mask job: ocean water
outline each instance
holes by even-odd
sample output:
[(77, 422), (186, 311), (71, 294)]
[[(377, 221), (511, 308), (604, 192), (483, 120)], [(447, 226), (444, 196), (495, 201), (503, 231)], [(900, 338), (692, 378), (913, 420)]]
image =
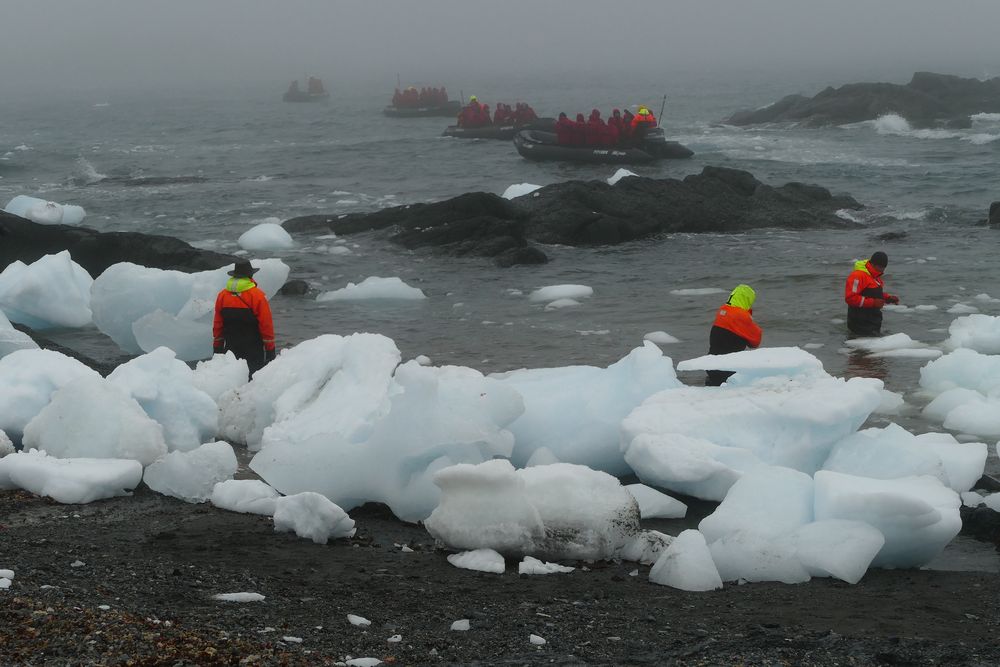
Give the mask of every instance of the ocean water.
[[(311, 298), (277, 296), (273, 301), (280, 347), (325, 333), (380, 332), (394, 338), (406, 358), (425, 353), (437, 364), (463, 364), (488, 372), (525, 367), (611, 363), (642, 342), (644, 333), (663, 329), (682, 341), (663, 348), (675, 361), (705, 353), (713, 314), (724, 295), (680, 296), (674, 290), (751, 284), (759, 293), (754, 315), (764, 329), (764, 345), (808, 345), (834, 375), (875, 375), (917, 407), (927, 401), (916, 391), (921, 359), (871, 359), (845, 351), (843, 283), (855, 260), (883, 248), (890, 256), (886, 287), (909, 305), (933, 305), (937, 309), (886, 314), (886, 328), (934, 345), (946, 338), (952, 304), (970, 302), (986, 313), (1000, 314), (997, 304), (974, 298), (983, 293), (1000, 298), (1000, 277), (994, 250), (999, 232), (983, 226), (989, 202), (1000, 198), (995, 170), (1000, 149), (1000, 114), (979, 116), (970, 130), (913, 130), (899, 117), (827, 129), (723, 127), (718, 121), (740, 108), (761, 106), (792, 92), (811, 94), (849, 81), (771, 78), (763, 74), (756, 80), (694, 77), (667, 83), (620, 79), (612, 83), (560, 78), (514, 78), (460, 91), (488, 103), (529, 101), (541, 116), (646, 104), (658, 113), (666, 92), (663, 124), (668, 134), (695, 150), (694, 159), (631, 168), (642, 176), (681, 178), (711, 164), (746, 169), (768, 184), (803, 181), (852, 195), (868, 208), (853, 215), (867, 227), (803, 232), (765, 230), (744, 234), (677, 234), (606, 248), (545, 247), (550, 264), (499, 270), (487, 259), (446, 257), (430, 251), (409, 251), (390, 245), (382, 233), (343, 237), (350, 254), (336, 254), (332, 239), (300, 234), (293, 250), (275, 254), (318, 290), (335, 289), (371, 276), (398, 276), (431, 297), (420, 303), (319, 303)], [(512, 183), (608, 178), (616, 167), (534, 163), (521, 159), (510, 143), (440, 137), (449, 119), (389, 119), (379, 113), (393, 91), (379, 84), (332, 88), (328, 104), (283, 104), (284, 82), (229, 91), (132, 91), (20, 99), (6, 94), (0, 101), (0, 201), (24, 193), (86, 207), (91, 228), (170, 234), (203, 248), (237, 251), (236, 237), (258, 222), (315, 213), (344, 213), (446, 198), (477, 189), (501, 194)], [(526, 298), (538, 286), (576, 282), (594, 287), (594, 295), (577, 307), (548, 311)], [(115, 354), (114, 345), (95, 330), (56, 333), (59, 342), (99, 357)], [(911, 410), (896, 420), (915, 431), (940, 429)], [(898, 240), (879, 242), (876, 235), (901, 232)]]

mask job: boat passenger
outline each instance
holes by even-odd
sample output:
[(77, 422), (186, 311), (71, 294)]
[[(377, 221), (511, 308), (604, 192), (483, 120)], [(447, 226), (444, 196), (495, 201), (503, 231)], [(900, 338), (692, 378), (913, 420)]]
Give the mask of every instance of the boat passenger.
[(555, 130), (557, 137), (557, 143), (560, 145), (573, 145), (577, 127), (574, 122), (570, 120), (564, 112), (561, 112), (555, 124)]
[(640, 106), (637, 113), (631, 121), (631, 127), (633, 140), (637, 143), (641, 143), (647, 132), (651, 129), (656, 127), (657, 123), (654, 115), (644, 106)]
[(605, 145), (606, 139), (606, 126), (600, 115), (600, 110), (593, 109), (587, 122), (585, 140), (585, 144), (590, 147), (601, 147)]
[[(746, 284), (740, 284), (731, 293), (726, 303), (718, 309), (710, 334), (709, 355), (719, 355), (732, 353), (758, 347), (762, 339), (762, 330), (752, 319), (752, 309), (756, 296), (754, 290)], [(720, 386), (732, 375), (733, 371), (717, 370), (708, 370), (705, 386)]]
[(619, 139), (619, 144), (626, 147), (633, 145), (633, 141), (632, 122), (634, 117), (630, 110), (626, 109), (622, 116), (622, 124)]

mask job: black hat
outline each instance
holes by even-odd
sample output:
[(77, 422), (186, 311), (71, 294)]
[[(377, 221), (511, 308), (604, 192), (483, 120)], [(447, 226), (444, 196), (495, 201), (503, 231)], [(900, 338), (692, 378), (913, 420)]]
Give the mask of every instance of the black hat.
[(883, 268), (887, 267), (888, 262), (888, 258), (886, 253), (882, 251), (876, 251), (871, 257), (869, 261), (872, 265), (877, 266)]
[(228, 272), (228, 275), (236, 277), (252, 277), (259, 269), (253, 267), (249, 261), (244, 260), (235, 262), (234, 269)]

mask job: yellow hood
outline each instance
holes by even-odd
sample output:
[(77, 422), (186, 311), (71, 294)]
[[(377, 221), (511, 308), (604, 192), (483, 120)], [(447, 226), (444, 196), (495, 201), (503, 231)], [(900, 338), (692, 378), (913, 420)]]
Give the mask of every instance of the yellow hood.
[(756, 295), (754, 290), (749, 286), (745, 284), (740, 284), (731, 292), (728, 303), (736, 307), (747, 310), (751, 309), (755, 301)]

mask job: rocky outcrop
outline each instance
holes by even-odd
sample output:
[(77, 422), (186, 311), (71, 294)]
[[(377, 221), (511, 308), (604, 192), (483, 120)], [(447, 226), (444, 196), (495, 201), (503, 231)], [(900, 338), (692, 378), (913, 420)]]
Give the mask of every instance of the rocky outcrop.
[(332, 231), (340, 235), (391, 228), (391, 239), (407, 248), (436, 247), (450, 254), (494, 257), (501, 266), (544, 262), (544, 253), (528, 242), (582, 246), (615, 244), (672, 232), (737, 232), (774, 227), (792, 229), (844, 227), (858, 226), (836, 215), (837, 210), (864, 208), (850, 196), (834, 196), (822, 187), (794, 182), (775, 188), (761, 182), (748, 172), (720, 167), (705, 167), (701, 174), (688, 176), (682, 180), (628, 177), (611, 186), (604, 181), (570, 181), (544, 187), (527, 196), (508, 201), (489, 193), (471, 193), (442, 202), (397, 207), (368, 214), (298, 217), (282, 223), (289, 232)]
[(854, 83), (835, 88), (829, 87), (812, 98), (796, 95), (788, 96), (769, 106), (759, 109), (738, 112), (721, 122), (739, 126), (767, 123), (794, 123), (809, 127), (840, 125), (875, 119), (882, 115), (894, 113), (903, 117), (914, 127), (969, 127), (971, 123), (970, 115), (983, 112), (1000, 112), (1000, 77), (983, 81), (975, 79), (918, 71), (906, 85), (886, 83)]
[(992, 227), (1000, 227), (1000, 201), (991, 202), (988, 215), (988, 224)]
[(180, 240), (171, 237), (129, 232), (100, 232), (83, 227), (40, 224), (0, 211), (0, 271), (16, 259), (30, 264), (45, 255), (69, 250), (74, 260), (96, 278), (108, 267), (118, 262), (131, 262), (152, 268), (169, 269), (191, 272), (214, 269), (237, 260), (234, 256), (196, 248)]

